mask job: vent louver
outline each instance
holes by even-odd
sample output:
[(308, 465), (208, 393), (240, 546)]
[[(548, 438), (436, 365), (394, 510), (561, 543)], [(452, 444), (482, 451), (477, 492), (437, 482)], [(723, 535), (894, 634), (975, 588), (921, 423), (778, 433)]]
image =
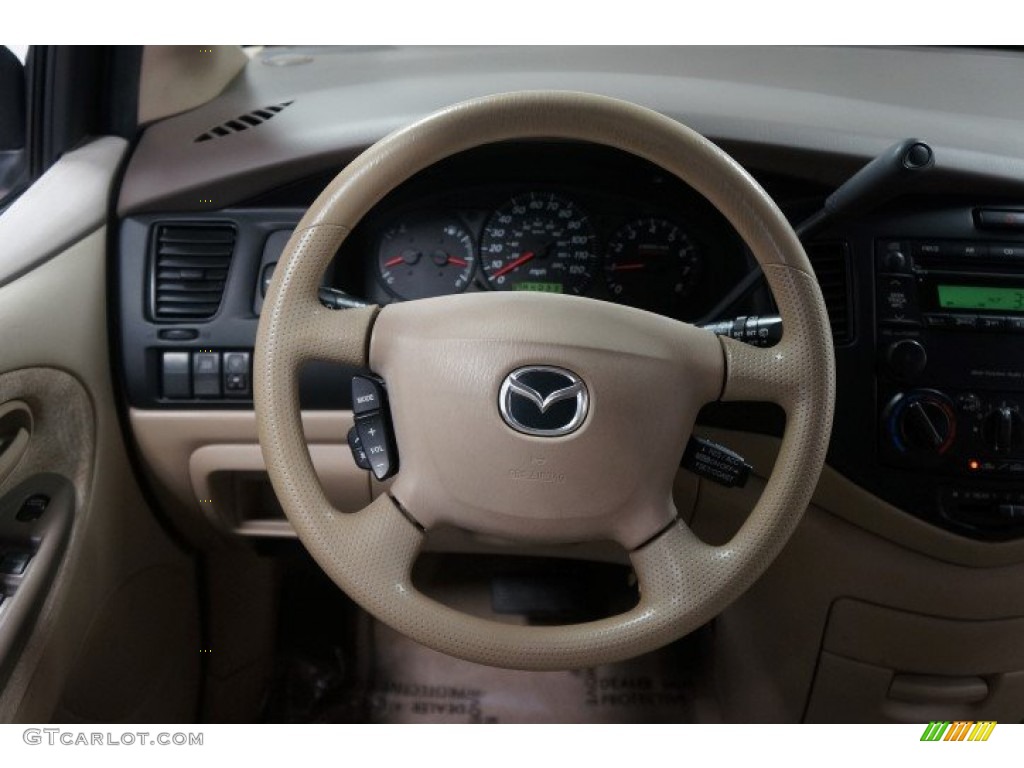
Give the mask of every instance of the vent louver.
[(849, 251), (848, 244), (841, 242), (826, 242), (807, 245), (807, 253), (819, 282), (831, 324), (834, 341), (837, 345), (851, 342), (853, 338), (853, 317)]
[(208, 130), (195, 138), (194, 142), (203, 142), (237, 133), (258, 126), (271, 119), (293, 103), (293, 100), (268, 106), (254, 110), (227, 121)]
[(235, 229), (227, 225), (176, 224), (158, 226), (153, 239), (152, 272), (152, 316), (159, 320), (199, 320), (211, 318), (217, 311), (222, 298), (235, 243)]

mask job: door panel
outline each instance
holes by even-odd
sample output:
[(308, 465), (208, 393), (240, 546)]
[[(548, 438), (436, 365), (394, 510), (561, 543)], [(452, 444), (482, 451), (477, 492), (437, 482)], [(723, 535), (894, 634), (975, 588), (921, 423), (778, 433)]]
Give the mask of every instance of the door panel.
[[(30, 563), (20, 586), (2, 582), (10, 597), (0, 604), (0, 653), (10, 636), (6, 658), (0, 658), (0, 721), (187, 721), (195, 719), (200, 665), (200, 633), (194, 557), (177, 546), (160, 526), (134, 479), (118, 419), (112, 385), (107, 312), (107, 230), (105, 223), (110, 183), (126, 146), (122, 140), (105, 138), (67, 155), (0, 217), (0, 418), (6, 403), (25, 403), (30, 416), (31, 429), (19, 459), (0, 482), (0, 530), (35, 478), (64, 478), (73, 490), (66, 545), (41, 552), (51, 534), (43, 537), (38, 561)], [(53, 573), (36, 600), (26, 586), (35, 566), (40, 573)], [(52, 184), (51, 174), (66, 180), (70, 176), (76, 182)]]

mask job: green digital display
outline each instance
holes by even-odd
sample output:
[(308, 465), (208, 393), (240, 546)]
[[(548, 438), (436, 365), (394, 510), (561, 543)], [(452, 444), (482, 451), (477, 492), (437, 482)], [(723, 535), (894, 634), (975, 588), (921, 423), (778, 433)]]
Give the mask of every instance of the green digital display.
[(966, 310), (985, 310), (997, 312), (1015, 312), (1024, 313), (1024, 288), (1008, 288), (989, 286), (941, 285), (937, 286), (939, 304), (942, 308)]
[(563, 284), (555, 282), (530, 282), (528, 281), (515, 284), (515, 290), (524, 291), (530, 291), (552, 293), (563, 293)]

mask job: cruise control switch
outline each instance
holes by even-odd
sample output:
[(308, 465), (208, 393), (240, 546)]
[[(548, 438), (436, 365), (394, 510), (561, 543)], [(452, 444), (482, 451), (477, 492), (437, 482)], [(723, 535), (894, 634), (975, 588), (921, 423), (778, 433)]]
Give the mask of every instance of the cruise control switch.
[(399, 470), (398, 454), (391, 425), (384, 382), (378, 377), (360, 375), (352, 377), (352, 401), (355, 425), (348, 435), (348, 442), (358, 467), (371, 470), (377, 480), (382, 481), (394, 475)]
[(699, 476), (713, 481), (726, 487), (744, 487), (753, 468), (740, 455), (721, 445), (707, 439), (691, 436), (682, 460), (682, 466)]

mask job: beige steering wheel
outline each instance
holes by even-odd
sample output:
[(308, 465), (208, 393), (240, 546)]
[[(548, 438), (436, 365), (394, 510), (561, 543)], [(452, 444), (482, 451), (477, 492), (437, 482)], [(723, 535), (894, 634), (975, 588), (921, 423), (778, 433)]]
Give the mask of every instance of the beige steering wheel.
[[(804, 251), (789, 224), (759, 185), (726, 154), (695, 132), (655, 112), (611, 98), (568, 92), (521, 92), (476, 99), (440, 111), (383, 139), (347, 166), (322, 193), (296, 228), (275, 272), (261, 317), (255, 354), (255, 406), (262, 449), (274, 488), (296, 533), (326, 573), (361, 606), (386, 624), (429, 647), (473, 662), (523, 669), (577, 668), (628, 658), (664, 645), (709, 621), (754, 582), (781, 550), (810, 500), (824, 461), (832, 420), (835, 380), (831, 335), (822, 296)], [(329, 310), (317, 301), (323, 273), (352, 228), (387, 192), (435, 161), (482, 144), (529, 138), (572, 139), (611, 146), (647, 159), (696, 188), (726, 216), (756, 256), (778, 303), (784, 326), (783, 340), (773, 348), (755, 348), (654, 314), (590, 299), (523, 292), (464, 294), (363, 309)], [(559, 626), (512, 626), (464, 614), (428, 598), (415, 588), (409, 575), (427, 529), (443, 523), (487, 534), (539, 542), (615, 540), (628, 550), (639, 583), (640, 603), (625, 613), (593, 622)], [(311, 359), (368, 367), (386, 380), (401, 468), (390, 490), (357, 513), (340, 513), (329, 504), (313, 469), (301, 426), (297, 385), (298, 368)], [(781, 450), (762, 496), (741, 530), (724, 546), (705, 545), (677, 518), (670, 489), (700, 406), (718, 400), (775, 401), (788, 415)], [(552, 366), (569, 371), (585, 384), (587, 413), (576, 430), (556, 437), (522, 433), (503, 419), (499, 403), (508, 374), (526, 366)]]

